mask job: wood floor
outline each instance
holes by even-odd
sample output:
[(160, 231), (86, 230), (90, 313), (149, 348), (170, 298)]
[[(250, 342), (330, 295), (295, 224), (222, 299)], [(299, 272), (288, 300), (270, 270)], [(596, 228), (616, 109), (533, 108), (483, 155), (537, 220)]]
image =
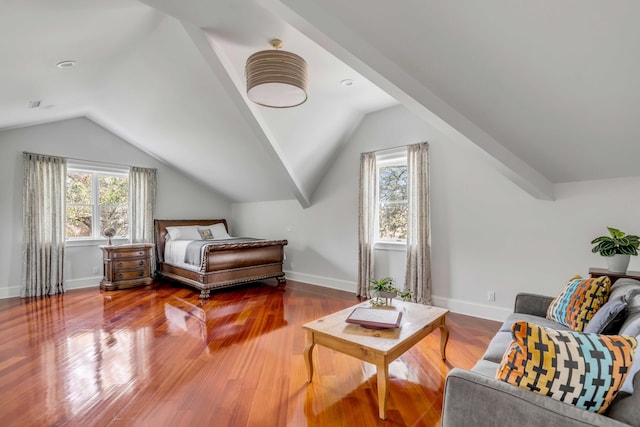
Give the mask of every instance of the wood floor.
[(421, 426), (438, 425), (440, 418), (444, 377), (452, 367), (470, 368), (481, 355), (499, 323), (450, 313), (446, 319), (450, 332), (446, 363), (439, 356), (440, 331), (433, 333), (390, 365), (390, 390), (385, 421), (378, 419), (375, 367), (318, 345), (313, 353), (315, 372), (312, 384), (307, 384), (304, 358), (305, 336), (301, 324), (359, 302), (352, 294), (290, 281), (286, 288), (278, 288), (273, 281), (214, 292), (208, 301), (199, 300), (198, 293), (168, 282), (158, 282), (146, 288), (107, 292), (95, 289), (75, 290), (54, 297), (0, 300), (0, 425), (9, 426)]

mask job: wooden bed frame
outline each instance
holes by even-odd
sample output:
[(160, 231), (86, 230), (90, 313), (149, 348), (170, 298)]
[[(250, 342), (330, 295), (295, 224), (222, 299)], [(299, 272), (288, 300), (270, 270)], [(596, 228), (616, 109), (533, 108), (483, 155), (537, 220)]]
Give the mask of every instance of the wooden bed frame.
[(207, 246), (205, 250), (205, 259), (199, 271), (190, 270), (164, 263), (164, 252), (168, 226), (204, 226), (221, 223), (229, 230), (225, 219), (203, 220), (161, 220), (155, 219), (155, 230), (157, 265), (157, 272), (159, 277), (165, 277), (196, 288), (201, 291), (200, 298), (208, 298), (211, 290), (269, 278), (276, 278), (279, 284), (286, 284), (285, 274), (282, 269), (284, 256), (284, 246), (288, 244), (287, 240), (269, 240), (240, 243), (219, 244)]

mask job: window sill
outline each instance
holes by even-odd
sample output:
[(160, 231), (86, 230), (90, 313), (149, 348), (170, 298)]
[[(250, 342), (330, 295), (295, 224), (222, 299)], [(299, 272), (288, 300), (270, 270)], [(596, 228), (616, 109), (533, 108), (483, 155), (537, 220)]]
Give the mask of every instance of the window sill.
[(377, 241), (374, 246), (375, 250), (395, 251), (399, 251), (406, 252), (406, 242), (402, 241), (398, 242), (390, 241)]
[[(67, 240), (65, 243), (65, 247), (74, 247), (93, 246), (106, 245), (109, 239), (79, 239), (77, 240)], [(113, 244), (124, 244), (129, 243), (129, 239), (125, 238), (113, 238), (112, 241)]]

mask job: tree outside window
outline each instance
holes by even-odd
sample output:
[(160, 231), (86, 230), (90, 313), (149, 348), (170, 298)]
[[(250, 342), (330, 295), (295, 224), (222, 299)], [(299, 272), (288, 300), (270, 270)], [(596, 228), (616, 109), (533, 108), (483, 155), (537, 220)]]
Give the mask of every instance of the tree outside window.
[(379, 182), (378, 197), (379, 239), (397, 241), (406, 240), (408, 204), (407, 197), (407, 168), (406, 163), (379, 167), (378, 182)]
[(128, 174), (112, 174), (93, 171), (78, 170), (69, 168), (67, 173), (66, 188), (66, 239), (101, 239), (102, 230), (108, 227), (116, 228), (116, 237), (127, 237), (129, 233), (128, 226), (128, 211), (129, 181)]

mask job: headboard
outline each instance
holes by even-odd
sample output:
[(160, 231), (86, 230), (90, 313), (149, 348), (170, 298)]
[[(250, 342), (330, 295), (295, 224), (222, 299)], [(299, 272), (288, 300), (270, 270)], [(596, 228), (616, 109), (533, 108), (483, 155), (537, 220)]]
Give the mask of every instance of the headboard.
[(166, 228), (172, 226), (205, 226), (219, 223), (223, 223), (228, 233), (228, 226), (225, 219), (192, 220), (166, 220), (154, 219), (155, 231), (155, 239), (158, 263), (164, 262), (164, 254), (167, 232)]

